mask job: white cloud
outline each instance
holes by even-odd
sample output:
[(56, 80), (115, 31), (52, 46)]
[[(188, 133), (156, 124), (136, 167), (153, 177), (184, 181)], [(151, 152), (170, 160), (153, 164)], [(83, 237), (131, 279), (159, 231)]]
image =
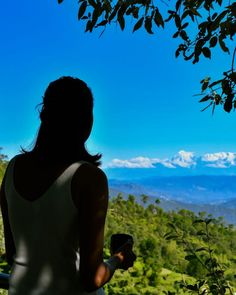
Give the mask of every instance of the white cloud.
[(184, 168), (188, 168), (191, 167), (196, 164), (194, 158), (194, 154), (191, 152), (187, 152), (182, 150), (177, 153), (172, 159), (165, 159), (153, 158), (145, 157), (141, 156), (129, 159), (113, 159), (108, 165), (109, 168), (155, 168), (157, 164), (160, 164), (167, 168), (175, 168), (179, 166)]
[(220, 152), (216, 153), (208, 153), (202, 156), (201, 160), (207, 164), (204, 164), (208, 167), (221, 168), (227, 168), (231, 166), (235, 166), (236, 164), (235, 159), (236, 161), (236, 153), (228, 152)]
[(170, 169), (174, 169), (179, 167), (184, 168), (192, 168), (197, 166), (202, 165), (206, 167), (219, 168), (226, 168), (236, 166), (236, 153), (230, 152), (207, 153), (200, 157), (196, 157), (194, 153), (192, 152), (181, 150), (175, 155), (171, 158), (166, 158), (162, 159), (158, 158), (153, 158), (145, 157), (141, 156), (128, 159), (114, 159), (106, 166), (109, 168), (155, 168), (159, 165), (163, 166)]
[(193, 152), (186, 152), (188, 151), (181, 150), (173, 157), (171, 162), (175, 165), (179, 166), (183, 168), (189, 168), (196, 165), (195, 157)]
[(159, 159), (152, 159), (147, 157), (143, 157), (141, 156), (139, 157), (133, 158), (126, 160), (117, 159), (113, 159), (108, 165), (108, 167), (112, 168), (116, 167), (117, 168), (152, 168), (156, 167), (153, 165), (156, 163), (158, 163)]

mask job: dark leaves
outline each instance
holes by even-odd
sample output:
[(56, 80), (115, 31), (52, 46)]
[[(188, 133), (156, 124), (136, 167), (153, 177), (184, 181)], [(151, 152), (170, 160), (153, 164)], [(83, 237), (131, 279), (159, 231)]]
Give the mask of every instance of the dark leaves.
[(142, 24), (143, 26), (144, 17), (143, 17), (139, 19), (136, 23), (133, 29), (133, 33), (134, 32), (140, 28), (141, 28)]
[(232, 109), (233, 104), (232, 103), (232, 99), (228, 97), (225, 101), (224, 106), (224, 110), (229, 113)]
[(149, 34), (153, 34), (152, 27), (152, 18), (150, 17), (146, 17), (144, 26), (146, 30)]
[(118, 22), (122, 31), (124, 30), (125, 26), (125, 20), (123, 15), (118, 18)]
[(78, 13), (78, 19), (80, 20), (83, 16), (86, 10), (87, 6), (87, 1), (83, 1), (81, 5), (80, 6)]
[(219, 43), (221, 48), (224, 52), (229, 53), (229, 50), (222, 38), (219, 38)]
[(207, 58), (211, 58), (211, 52), (209, 48), (207, 47), (203, 47), (202, 50), (203, 55)]
[(211, 48), (216, 46), (218, 39), (216, 36), (213, 36), (210, 40), (210, 46)]
[(164, 22), (163, 18), (158, 9), (155, 10), (154, 20), (155, 24), (159, 27), (162, 26), (160, 27), (164, 28)]

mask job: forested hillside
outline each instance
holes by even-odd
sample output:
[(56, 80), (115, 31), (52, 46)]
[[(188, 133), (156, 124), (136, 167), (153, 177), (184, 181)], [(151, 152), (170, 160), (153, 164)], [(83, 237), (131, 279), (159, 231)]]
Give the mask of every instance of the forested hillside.
[[(236, 264), (236, 231), (234, 226), (225, 224), (222, 218), (212, 219), (203, 212), (197, 215), (190, 211), (184, 209), (177, 212), (174, 211), (166, 212), (159, 207), (158, 200), (155, 204), (147, 205), (144, 197), (142, 205), (137, 203), (134, 195), (129, 195), (125, 200), (120, 193), (115, 197), (110, 200), (106, 227), (105, 258), (109, 258), (109, 246), (110, 236), (115, 233), (128, 233), (134, 236), (134, 249), (137, 255), (137, 260), (132, 268), (128, 271), (117, 271), (110, 283), (105, 287), (107, 294), (112, 294), (121, 295), (128, 294), (137, 295), (144, 294), (148, 295), (155, 294), (215, 294), (233, 294), (236, 290), (236, 280), (235, 276)], [(0, 223), (1, 245), (0, 249), (2, 256), (4, 254), (3, 243), (2, 222)], [(2, 259), (2, 271), (5, 267), (5, 263)], [(7, 294), (3, 290), (0, 294)]]
[(121, 232), (133, 234), (135, 242), (135, 251), (138, 257), (134, 267), (127, 273), (118, 272), (106, 288), (109, 294), (184, 294), (190, 292), (198, 294), (205, 294), (207, 289), (209, 294), (224, 294), (224, 290), (230, 294), (230, 289), (223, 289), (229, 284), (235, 288), (236, 252), (236, 232), (234, 227), (230, 225), (225, 225), (222, 219), (210, 219), (201, 212), (197, 217), (193, 212), (186, 210), (181, 210), (178, 212), (164, 212), (158, 205), (150, 205), (146, 208), (135, 201), (135, 197), (131, 195), (125, 201), (120, 194), (111, 200), (107, 222), (106, 239), (106, 252), (108, 255), (108, 249), (109, 239), (112, 233)]

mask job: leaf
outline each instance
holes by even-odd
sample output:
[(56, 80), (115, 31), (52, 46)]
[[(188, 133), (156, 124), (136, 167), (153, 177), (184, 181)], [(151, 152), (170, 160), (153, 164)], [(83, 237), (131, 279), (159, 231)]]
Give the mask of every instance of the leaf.
[(180, 33), (181, 38), (185, 41), (188, 41), (188, 36), (185, 30), (182, 30)]
[(98, 7), (97, 6), (97, 3), (93, 0), (88, 0), (89, 5), (90, 5), (94, 8)]
[(87, 23), (86, 27), (85, 32), (89, 32), (88, 31), (92, 32), (92, 30), (93, 26), (91, 21), (90, 19)]
[(176, 7), (176, 11), (178, 11), (180, 7), (182, 0), (179, 0), (176, 2), (175, 9)]
[(222, 50), (225, 52), (229, 53), (229, 49), (228, 48), (225, 44), (225, 43), (221, 37), (219, 39), (219, 43)]
[(196, 9), (192, 8), (191, 7), (191, 12), (195, 15), (201, 17), (201, 15)]
[(159, 28), (160, 25), (163, 29), (164, 27), (164, 22), (163, 18), (158, 9), (156, 9), (154, 19), (154, 21)]
[(139, 29), (140, 29), (141, 25), (142, 26), (144, 19), (144, 17), (143, 17), (139, 19), (134, 26), (133, 31), (134, 32)]
[(80, 20), (84, 14), (86, 10), (87, 6), (87, 1), (84, 1), (80, 6), (78, 14), (78, 19)]
[(116, 16), (119, 6), (117, 3), (113, 10), (108, 19), (109, 21), (110, 22), (113, 18), (114, 20), (115, 15)]
[(202, 92), (203, 92), (207, 89), (209, 82), (210, 81), (207, 81), (203, 83), (202, 86)]
[(102, 21), (96, 25), (96, 27), (103, 26), (105, 26), (108, 22), (108, 20), (104, 20)]
[(187, 21), (185, 24), (183, 24), (181, 28), (182, 30), (186, 28), (189, 24)]
[(118, 19), (119, 24), (122, 31), (124, 30), (125, 26), (125, 20), (123, 16), (120, 16)]
[(224, 106), (224, 110), (229, 113), (232, 109), (232, 99), (228, 98), (225, 100)]
[(211, 52), (209, 48), (207, 47), (203, 47), (202, 50), (202, 52), (205, 57), (210, 59), (211, 57)]
[(222, 83), (222, 79), (220, 80), (214, 81), (213, 83), (209, 84), (209, 86), (210, 88), (220, 83)]
[(186, 18), (187, 15), (189, 15), (189, 10), (185, 10), (182, 16), (181, 15), (181, 19), (182, 21), (185, 17)]
[(211, 96), (209, 95), (207, 95), (203, 97), (199, 102), (203, 102), (207, 101), (211, 99)]
[(179, 35), (179, 31), (177, 31), (177, 32), (173, 34), (172, 38), (177, 38)]
[(181, 20), (179, 16), (179, 15), (176, 14), (175, 17), (175, 23), (177, 28), (181, 28)]
[(58, 0), (58, 4), (60, 4), (65, 0)]
[(218, 39), (216, 36), (213, 36), (210, 40), (210, 46), (211, 48), (216, 46)]
[(146, 17), (144, 26), (146, 30), (149, 34), (153, 34), (152, 27), (152, 19), (150, 17)]
[(139, 9), (140, 8), (136, 7), (135, 8), (133, 11), (133, 17), (137, 19), (138, 19), (139, 15)]
[(195, 252), (207, 251), (207, 248), (203, 247), (196, 249)]
[(180, 50), (178, 48), (175, 53), (175, 57), (177, 58), (180, 54)]
[(228, 13), (228, 10), (226, 10), (224, 11), (218, 15), (218, 16), (215, 20), (215, 21), (219, 26), (219, 24), (222, 20)]

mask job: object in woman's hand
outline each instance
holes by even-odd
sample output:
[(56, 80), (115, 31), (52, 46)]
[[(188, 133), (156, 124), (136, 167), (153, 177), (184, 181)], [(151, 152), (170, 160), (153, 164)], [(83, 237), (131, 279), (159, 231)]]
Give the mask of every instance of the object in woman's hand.
[(112, 256), (115, 252), (116, 253), (123, 249), (122, 248), (123, 246), (128, 247), (130, 247), (130, 250), (132, 250), (133, 244), (134, 243), (133, 238), (131, 235), (125, 234), (115, 234), (111, 236), (110, 251)]

